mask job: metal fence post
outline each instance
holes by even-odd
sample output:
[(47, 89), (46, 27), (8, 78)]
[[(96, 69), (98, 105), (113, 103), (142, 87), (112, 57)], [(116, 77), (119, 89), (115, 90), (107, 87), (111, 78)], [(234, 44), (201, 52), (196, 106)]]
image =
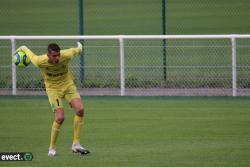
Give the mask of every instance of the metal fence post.
[(232, 52), (232, 96), (237, 96), (237, 71), (236, 56), (236, 38), (234, 37), (231, 38)]
[(123, 96), (125, 95), (125, 71), (124, 67), (125, 69), (124, 62), (124, 39), (121, 35), (119, 38), (120, 54), (120, 95)]
[[(79, 31), (80, 35), (84, 35), (84, 6), (83, 8), (84, 3), (83, 0), (78, 0), (79, 20)], [(84, 67), (85, 63), (84, 52), (84, 48), (82, 52), (80, 55), (80, 78), (82, 88), (84, 84), (85, 72)], [(80, 40), (80, 41), (84, 47), (84, 40)]]
[(16, 42), (14, 37), (11, 37), (11, 49), (12, 63), (11, 61), (12, 67), (11, 65), (12, 69), (12, 95), (16, 95), (16, 67), (14, 63), (13, 64), (15, 49), (16, 51)]
[[(162, 50), (163, 62), (162, 66), (163, 64), (163, 80), (166, 81), (167, 79), (167, 61), (166, 46), (166, 41), (165, 37), (162, 41)], [(166, 0), (162, 0), (162, 35), (166, 35)]]

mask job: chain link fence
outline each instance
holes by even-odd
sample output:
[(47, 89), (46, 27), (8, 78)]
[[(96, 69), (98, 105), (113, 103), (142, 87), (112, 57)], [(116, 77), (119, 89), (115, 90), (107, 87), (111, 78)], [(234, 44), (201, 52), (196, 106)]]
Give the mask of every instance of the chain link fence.
[[(231, 43), (227, 40), (166, 40), (164, 45), (162, 40), (125, 40), (125, 86), (128, 94), (135, 95), (145, 94), (150, 95), (189, 95), (186, 89), (193, 90), (193, 94), (202, 95), (201, 90), (194, 94), (196, 88), (208, 89), (217, 87), (223, 88), (224, 92), (216, 91), (220, 95), (229, 95), (231, 86)], [(83, 6), (84, 12), (84, 35), (141, 35), (145, 34), (150, 35), (162, 34), (164, 21), (166, 25), (166, 34), (250, 34), (249, 10), (250, 6), (249, 0), (192, 0), (188, 1), (180, 0), (166, 0), (166, 20), (162, 20), (163, 0), (128, 0), (124, 1), (110, 0), (103, 1), (99, 0), (84, 0)], [(46, 0), (42, 1), (38, 0), (11, 0), (1, 2), (0, 9), (0, 35), (79, 35), (79, 0)], [(77, 86), (83, 89), (86, 94), (110, 95), (120, 95), (120, 74), (119, 45), (118, 40), (85, 40), (84, 45), (85, 49), (84, 70), (83, 74), (80, 58), (75, 58), (72, 62), (72, 68)], [(246, 90), (249, 86), (249, 62), (248, 58), (249, 48), (249, 39), (238, 39), (237, 44), (237, 83), (239, 95), (244, 95)], [(9, 40), (0, 40), (0, 84), (1, 94), (3, 91), (11, 92), (12, 85), (11, 66), (11, 44)], [(25, 69), (17, 69), (17, 90), (31, 90), (44, 94), (44, 85), (38, 69), (31, 66)], [(51, 42), (56, 42), (64, 48), (75, 46), (76, 41), (60, 40), (31, 41), (19, 40), (15, 46), (26, 45), (39, 55), (46, 51), (46, 46)], [(165, 46), (165, 55), (163, 52)]]
[[(167, 39), (166, 46), (163, 45), (162, 39), (124, 39), (124, 49), (125, 95), (151, 95), (174, 96), (191, 95), (208, 96), (212, 95), (223, 96), (232, 96), (232, 44), (230, 39)], [(75, 82), (82, 95), (120, 95), (121, 90), (120, 65), (120, 47), (119, 40), (115, 39), (88, 39), (84, 41), (84, 70), (81, 72), (81, 60), (80, 56), (73, 59), (71, 63), (71, 69), (75, 78)], [(237, 83), (237, 95), (241, 96), (250, 95), (250, 79), (249, 75), (250, 69), (249, 63), (250, 39), (236, 39), (236, 49), (237, 57), (236, 61)], [(45, 94), (44, 84), (39, 70), (32, 65), (23, 69), (17, 68), (16, 75), (17, 94)], [(2, 94), (11, 94), (12, 87), (11, 58), (11, 50), (9, 41), (1, 41), (0, 61), (1, 65), (0, 86)], [(51, 40), (17, 40), (16, 45), (24, 44), (29, 47), (32, 51), (38, 55), (44, 54), (48, 43), (52, 42)], [(76, 40), (54, 40), (52, 41), (56, 42), (64, 49), (76, 46)], [(163, 54), (164, 47), (166, 47), (166, 54)], [(166, 65), (163, 62), (165, 55)]]

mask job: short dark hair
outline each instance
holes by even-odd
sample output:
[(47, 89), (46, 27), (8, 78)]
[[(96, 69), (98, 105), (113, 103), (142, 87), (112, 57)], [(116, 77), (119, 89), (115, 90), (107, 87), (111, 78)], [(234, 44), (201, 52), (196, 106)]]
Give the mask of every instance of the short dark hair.
[(60, 52), (61, 49), (60, 48), (56, 43), (50, 43), (48, 46), (47, 50), (49, 51), (47, 52), (55, 51), (56, 52)]

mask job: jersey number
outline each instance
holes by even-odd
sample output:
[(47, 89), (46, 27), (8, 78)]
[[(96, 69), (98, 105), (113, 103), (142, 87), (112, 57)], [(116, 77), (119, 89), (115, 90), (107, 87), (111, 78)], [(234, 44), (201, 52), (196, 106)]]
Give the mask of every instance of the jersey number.
[(59, 100), (57, 99), (56, 99), (58, 107), (59, 105)]

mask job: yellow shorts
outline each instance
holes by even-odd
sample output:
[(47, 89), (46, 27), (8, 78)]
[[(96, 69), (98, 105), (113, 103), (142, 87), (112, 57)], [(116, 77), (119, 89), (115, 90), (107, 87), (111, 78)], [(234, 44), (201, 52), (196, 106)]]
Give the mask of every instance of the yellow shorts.
[(63, 108), (62, 98), (64, 98), (69, 104), (73, 99), (78, 98), (80, 98), (80, 96), (78, 92), (74, 83), (73, 83), (66, 85), (60, 88), (56, 88), (50, 89), (52, 88), (46, 88), (46, 94), (47, 92), (49, 102), (53, 111), (58, 108)]

